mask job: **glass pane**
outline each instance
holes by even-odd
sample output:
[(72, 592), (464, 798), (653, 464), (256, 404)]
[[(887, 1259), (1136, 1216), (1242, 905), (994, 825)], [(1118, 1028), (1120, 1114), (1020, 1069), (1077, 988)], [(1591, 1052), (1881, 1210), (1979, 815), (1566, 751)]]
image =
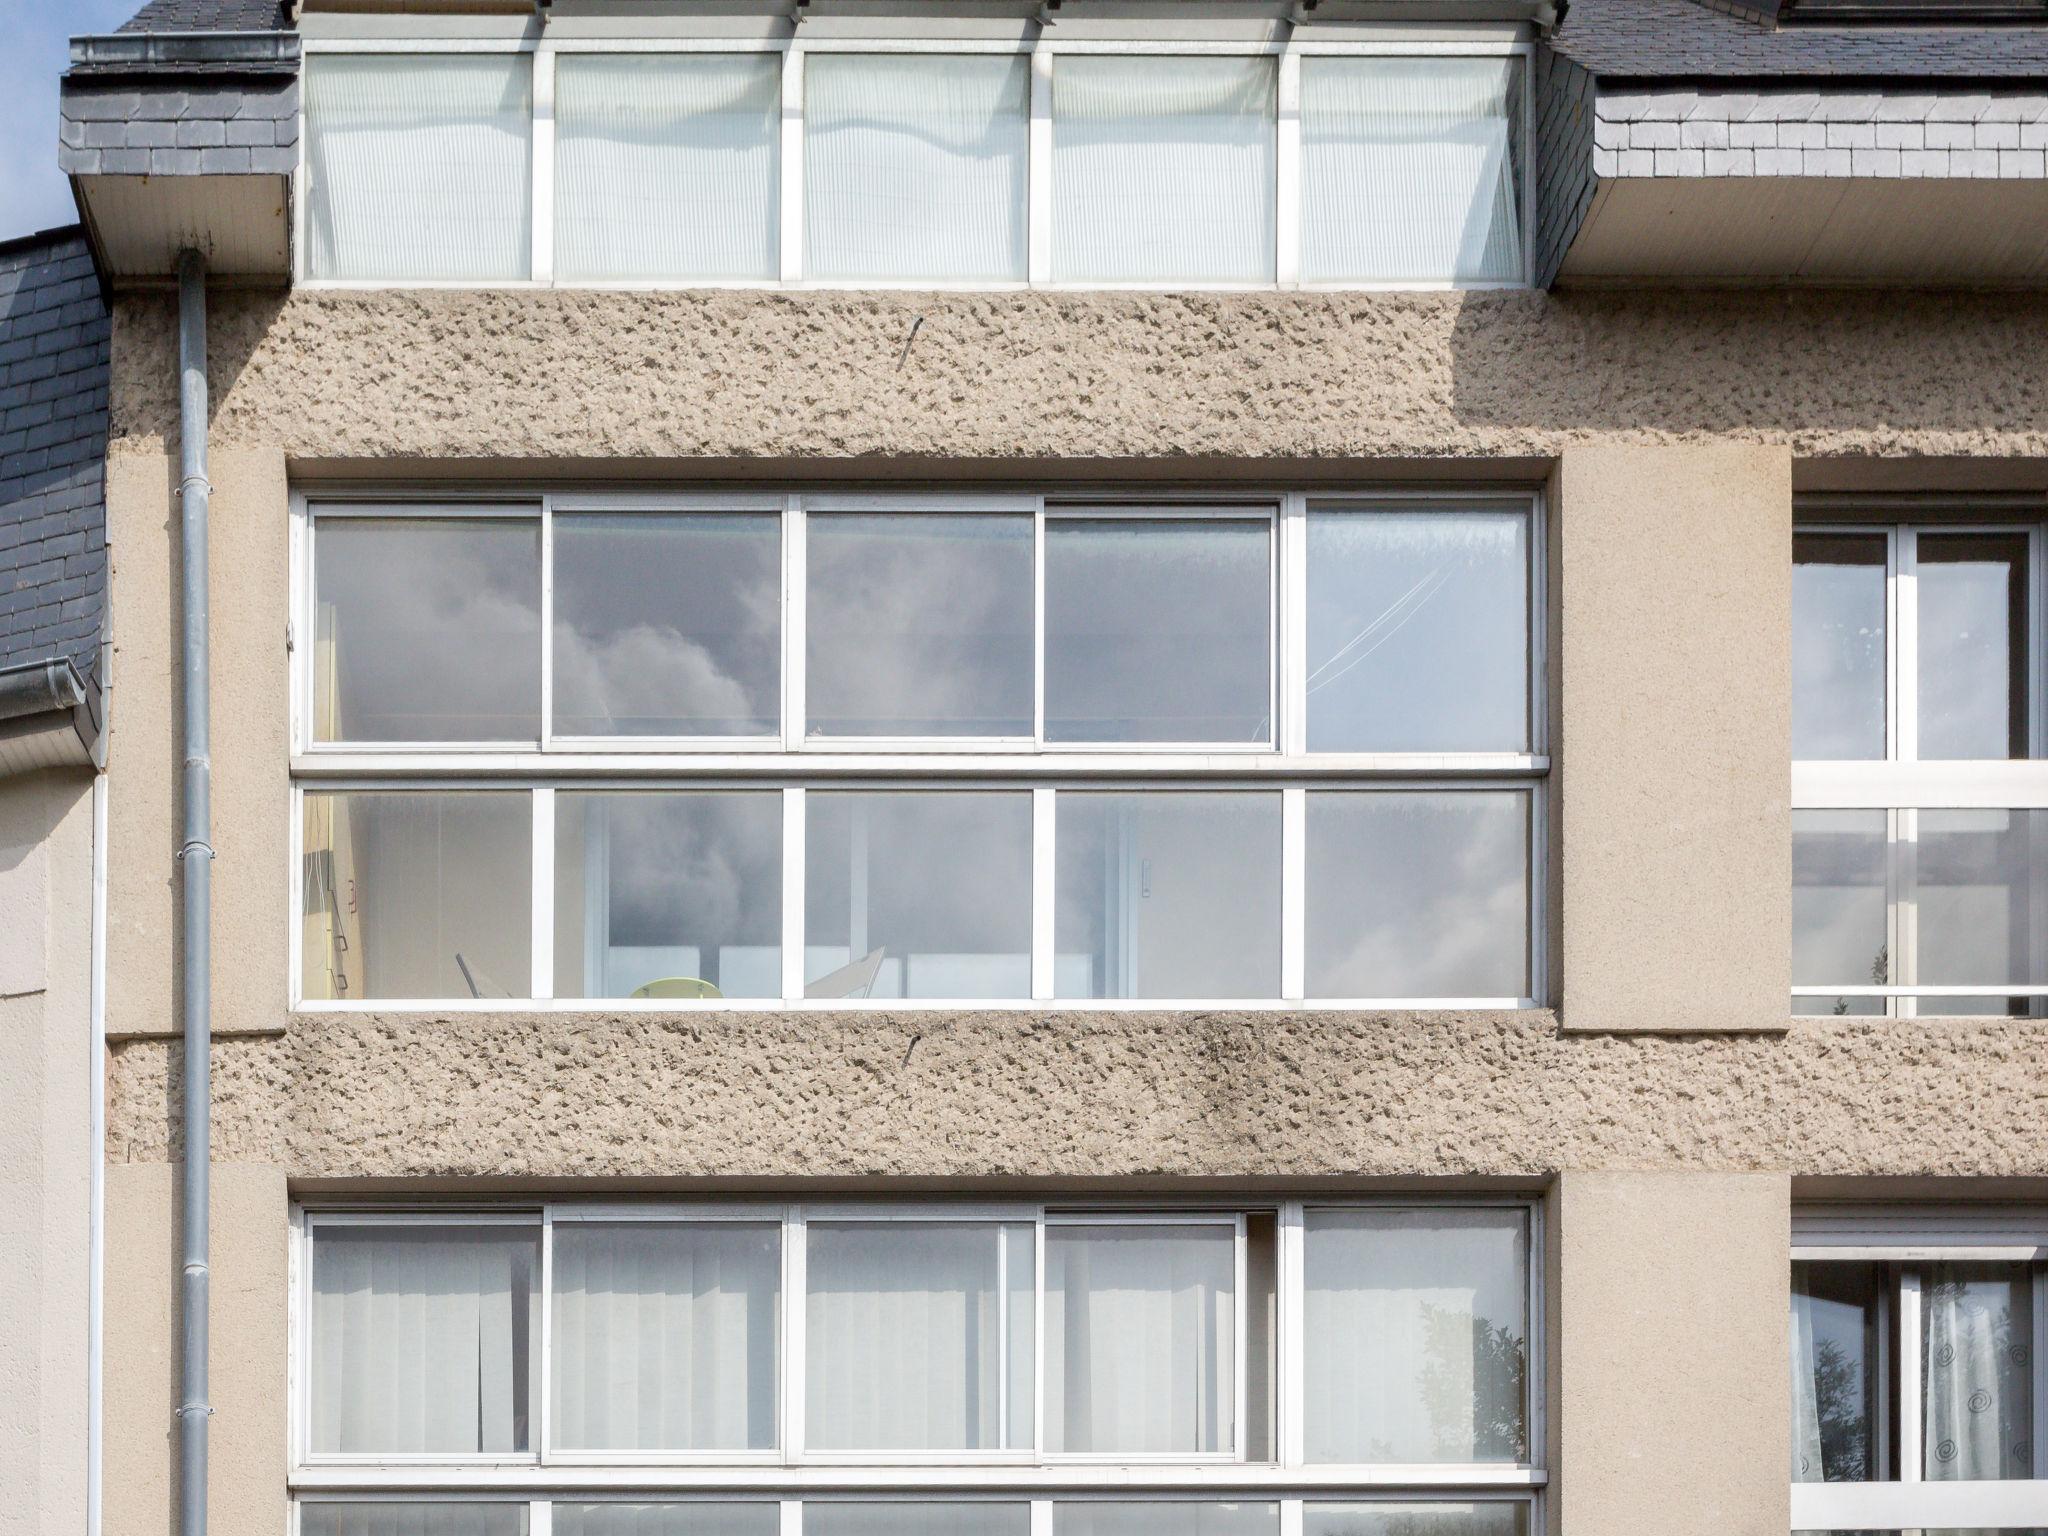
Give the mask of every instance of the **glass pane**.
[(1887, 756), (1887, 538), (1881, 534), (1801, 534), (1794, 538), (1792, 654), (1793, 676), (1792, 731), (1794, 760), (1881, 760)]
[(778, 165), (782, 59), (778, 53), (618, 55), (563, 53), (555, 64), (555, 259), (557, 276), (575, 279), (775, 279), (780, 270)]
[(804, 61), (807, 276), (814, 279), (871, 280), (1021, 281), (1027, 277), (1027, 237), (1030, 61), (1025, 55), (836, 55), (814, 52)]
[(538, 1229), (507, 1225), (437, 1226), (406, 1224), (352, 1226), (328, 1224), (315, 1229), (312, 1264), (309, 1449), (316, 1455), (464, 1455), (520, 1453), (530, 1450), (529, 1406), (537, 1386), (539, 1348)]
[(322, 518), (316, 533), (313, 734), (316, 741), (447, 742), (537, 740), (540, 709), (540, 532), (536, 519)]
[(1057, 798), (1056, 996), (1085, 998), (1216, 999), (1279, 996), (1281, 795), (1277, 793), (1091, 793), (1062, 791)]
[(664, 1451), (767, 1450), (777, 1445), (776, 1392), (781, 1254), (780, 1226), (772, 1223), (599, 1223), (558, 1220), (554, 1230), (552, 1344), (553, 1439), (565, 1450)]
[(1309, 57), (1301, 66), (1302, 276), (1307, 281), (1521, 282), (1523, 278), (1518, 152), (1521, 61), (1514, 59)]
[(1313, 1343), (1306, 1356), (1305, 1457), (1312, 1463), (1400, 1463), (1517, 1462), (1526, 1458), (1527, 1222), (1519, 1211), (1390, 1210), (1310, 1211), (1305, 1230), (1306, 1337)]
[(525, 54), (424, 57), (331, 55), (306, 59), (307, 223), (309, 274), (317, 278), (420, 280), (526, 279), (531, 270), (531, 61)]
[(552, 1528), (555, 1536), (778, 1536), (780, 1517), (779, 1503), (771, 1500), (750, 1502), (697, 1500), (668, 1502), (553, 1503)]
[(558, 998), (755, 998), (781, 996), (782, 803), (779, 791), (594, 793), (561, 791), (556, 795), (555, 990)]
[(1919, 693), (1919, 754), (1922, 759), (2008, 759), (2028, 756), (2027, 675), (2027, 538), (2025, 534), (1922, 534), (1918, 537)]
[(361, 1501), (303, 1501), (299, 1507), (299, 1536), (528, 1536), (529, 1504), (500, 1502), (365, 1500)]
[(308, 1000), (522, 998), (531, 995), (532, 812), (529, 792), (308, 791), (303, 796), (302, 996)]
[(808, 518), (806, 557), (808, 583), (806, 713), (809, 736), (1031, 736), (1033, 713), (1034, 520), (1029, 514), (820, 514)]
[(1520, 1502), (1471, 1502), (1445, 1501), (1312, 1504), (1304, 1506), (1303, 1536), (1528, 1536), (1528, 1504)]
[(1930, 1265), (1922, 1272), (1922, 1366), (1924, 1386), (1924, 1476), (1929, 1481), (2032, 1479), (2033, 1402), (2032, 1397), (2033, 1308), (2031, 1277), (2021, 1264), (1952, 1263)]
[(1792, 1482), (1859, 1482), (1879, 1480), (1878, 1437), (1884, 1430), (1879, 1418), (1880, 1299), (1886, 1286), (1885, 1267), (1869, 1263), (1794, 1263), (1791, 1267), (1790, 1339), (1792, 1391)]
[[(1888, 814), (1884, 811), (1808, 811), (1793, 811), (1792, 976), (1794, 985), (1890, 985), (1886, 867)], [(1887, 1006), (1881, 997), (1795, 997), (1794, 1012), (1823, 1015), (1884, 1015)]]
[(1236, 1320), (1235, 1233), (1228, 1226), (1177, 1224), (1051, 1226), (1046, 1227), (1046, 1449), (1051, 1453), (1226, 1454), (1234, 1449)]
[(812, 998), (1029, 998), (1030, 988), (1032, 816), (1029, 792), (812, 792), (807, 793), (805, 996)]
[(1529, 994), (1529, 797), (1521, 791), (1317, 792), (1306, 795), (1307, 890), (1305, 922), (1307, 993), (1314, 998), (1522, 998)]
[(1271, 741), (1271, 523), (1265, 519), (1057, 517), (1047, 523), (1045, 733), (1051, 742), (1263, 743)]
[(781, 580), (780, 518), (773, 514), (609, 515), (561, 514), (554, 527), (554, 731), (563, 736), (773, 736), (780, 723)]
[(1520, 512), (1360, 510), (1313, 511), (1308, 520), (1308, 747), (1314, 751), (1524, 751), (1529, 749), (1529, 519)]
[(1060, 282), (1271, 282), (1275, 279), (1277, 174), (1275, 61), (1268, 57), (1062, 57), (1053, 69), (1053, 272)]
[(1280, 1508), (1273, 1502), (1199, 1502), (1179, 1500), (1075, 1501), (1054, 1504), (1053, 1536), (1278, 1536)]
[(1030, 1289), (1018, 1290), (1032, 1263), (1033, 1229), (1027, 1224), (809, 1223), (807, 1227), (806, 1443), (815, 1450), (926, 1451), (1022, 1449), (1031, 1446), (1030, 1382), (1006, 1381), (1035, 1325)]
[[(2048, 811), (1932, 810), (1918, 812), (1917, 846), (1912, 849), (1918, 928), (1918, 979), (1922, 985), (1991, 985), (2005, 983), (2048, 985)], [(1980, 997), (1943, 1000), (1942, 1012), (1991, 1014), (2026, 1013), (2030, 1005), (2022, 998)], [(1935, 1012), (1924, 999), (1916, 1012)]]
[(1029, 1536), (1031, 1508), (1027, 1502), (837, 1501), (805, 1500), (801, 1521), (804, 1536)]

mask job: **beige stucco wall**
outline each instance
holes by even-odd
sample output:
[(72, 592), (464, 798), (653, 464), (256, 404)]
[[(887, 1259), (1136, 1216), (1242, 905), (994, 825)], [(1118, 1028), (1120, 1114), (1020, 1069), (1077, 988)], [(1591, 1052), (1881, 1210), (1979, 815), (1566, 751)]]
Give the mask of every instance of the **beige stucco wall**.
[(1777, 1536), (1788, 1527), (1789, 1394), (1785, 1361), (1790, 1190), (1782, 1175), (1702, 1175), (1616, 1170), (1563, 1173), (1548, 1204), (1553, 1252), (1552, 1518), (1565, 1533), (1659, 1533), (1665, 1536)]
[(0, 779), (0, 1448), (0, 1534), (84, 1529), (86, 1501), (87, 1324), (90, 1224), (90, 1112), (99, 1077), (90, 1019), (92, 776), (85, 770), (52, 770)]

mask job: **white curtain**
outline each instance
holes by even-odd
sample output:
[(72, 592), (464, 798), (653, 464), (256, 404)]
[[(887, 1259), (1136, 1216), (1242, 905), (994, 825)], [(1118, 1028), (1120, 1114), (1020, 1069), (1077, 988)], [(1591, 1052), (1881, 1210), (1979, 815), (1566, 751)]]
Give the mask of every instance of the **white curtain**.
[(1798, 1285), (1799, 1269), (1795, 1266), (1789, 1323), (1790, 1366), (1792, 1383), (1791, 1442), (1791, 1480), (1796, 1483), (1825, 1481), (1825, 1461), (1820, 1429), (1818, 1396), (1816, 1388), (1815, 1334), (1812, 1296)]
[(300, 1536), (527, 1536), (530, 1507), (525, 1503), (491, 1503), (451, 1500), (414, 1502), (392, 1501), (309, 1501), (300, 1506)]
[(311, 1450), (324, 1454), (481, 1454), (526, 1451), (530, 1373), (538, 1342), (536, 1310), (537, 1234), (531, 1229), (481, 1224), (472, 1231), (423, 1227), (329, 1227), (317, 1233), (313, 1249), (311, 1344)]
[(1027, 275), (1029, 61), (1023, 55), (810, 55), (805, 64), (805, 194), (806, 276), (850, 280), (1022, 281)]
[(1056, 60), (1053, 78), (1053, 263), (1055, 279), (1071, 282), (1265, 282), (1276, 277), (1277, 101), (1275, 61), (1266, 57), (1066, 57)]
[(607, 1502), (585, 1503), (554, 1502), (551, 1513), (553, 1536), (778, 1536), (780, 1517), (778, 1502), (770, 1499), (748, 1501), (694, 1500), (667, 1502)]
[(552, 1344), (553, 1439), (569, 1450), (763, 1450), (775, 1446), (780, 1235), (774, 1224), (730, 1223), (677, 1224), (560, 1222), (555, 1227)]
[(1198, 1502), (1181, 1500), (1108, 1501), (1074, 1500), (1054, 1505), (1053, 1536), (1279, 1536), (1279, 1506), (1270, 1502)]
[(1923, 1273), (1924, 1475), (1927, 1480), (2001, 1480), (2036, 1476), (2031, 1466), (2032, 1436), (2031, 1365), (2033, 1345), (2031, 1283), (2023, 1266), (1935, 1265)]
[[(1015, 1225), (814, 1222), (807, 1227), (806, 1390), (807, 1444), (828, 1450), (947, 1450), (1016, 1448), (1030, 1445), (1028, 1342), (1032, 1334), (1030, 1227)], [(1002, 1435), (1004, 1387), (1009, 1386), (1008, 1439)]]
[(440, 57), (330, 55), (307, 60), (304, 109), (308, 139), (310, 271), (314, 277), (385, 280), (434, 279), (487, 280), (524, 279), (531, 271), (531, 64), (524, 54), (484, 54)]
[(1305, 1335), (1316, 1342), (1306, 1358), (1305, 1452), (1314, 1463), (1516, 1461), (1525, 1453), (1526, 1246), (1522, 1216), (1512, 1211), (1312, 1211), (1305, 1239)]
[(1311, 281), (1519, 281), (1523, 274), (1521, 219), (1513, 154), (1517, 60), (1470, 58), (1311, 58), (1302, 60), (1302, 277)]
[(1029, 1536), (1031, 1507), (1024, 1502), (811, 1501), (804, 1503), (802, 1519), (803, 1536)]
[(1235, 1448), (1235, 1233), (1218, 1225), (1149, 1224), (1127, 1227), (1089, 1225), (1047, 1228), (1046, 1270), (1046, 1449), (1051, 1452), (1161, 1454), (1221, 1453)]
[(557, 276), (587, 279), (773, 279), (779, 272), (778, 166), (781, 56), (754, 54), (562, 55), (556, 63), (555, 239)]
[(1526, 1536), (1528, 1504), (1514, 1501), (1474, 1502), (1433, 1500), (1410, 1502), (1379, 1501), (1347, 1504), (1309, 1504), (1304, 1508), (1303, 1536)]

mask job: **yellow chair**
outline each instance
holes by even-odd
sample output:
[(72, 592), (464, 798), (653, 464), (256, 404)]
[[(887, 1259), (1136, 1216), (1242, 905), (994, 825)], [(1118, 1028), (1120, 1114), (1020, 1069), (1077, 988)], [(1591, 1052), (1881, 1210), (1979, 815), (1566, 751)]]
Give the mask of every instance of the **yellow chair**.
[(722, 993), (717, 986), (701, 979), (692, 977), (672, 977), (653, 980), (635, 989), (629, 996), (634, 999), (697, 1000), (714, 1000), (722, 998)]

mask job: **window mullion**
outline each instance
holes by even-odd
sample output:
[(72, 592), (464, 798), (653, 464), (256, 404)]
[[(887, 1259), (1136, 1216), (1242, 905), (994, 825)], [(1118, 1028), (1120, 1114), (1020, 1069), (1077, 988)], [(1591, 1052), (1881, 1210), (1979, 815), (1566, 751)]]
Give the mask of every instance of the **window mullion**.
[(533, 51), (531, 70), (533, 117), (531, 138), (532, 214), (530, 262), (530, 277), (536, 282), (549, 283), (553, 281), (555, 161), (555, 117), (554, 112), (555, 50), (544, 42)]
[(1903, 1483), (1919, 1483), (1924, 1477), (1923, 1441), (1924, 1387), (1922, 1379), (1922, 1340), (1921, 1272), (1911, 1267), (1902, 1270), (1899, 1277), (1898, 1358), (1899, 1401), (1898, 1406), (1899, 1441), (1895, 1477)]
[(1051, 281), (1052, 139), (1052, 51), (1041, 39), (1032, 51), (1028, 140), (1028, 251), (1027, 278), (1032, 286), (1045, 286)]
[(1277, 1224), (1278, 1266), (1276, 1305), (1278, 1314), (1278, 1355), (1275, 1378), (1278, 1454), (1281, 1466), (1299, 1469), (1305, 1462), (1304, 1389), (1305, 1213), (1302, 1201), (1285, 1201), (1280, 1207)]
[(1285, 1001), (1302, 1000), (1306, 995), (1305, 916), (1306, 884), (1306, 788), (1296, 784), (1282, 788), (1281, 995)]
[[(540, 1341), (539, 1400), (530, 1410), (533, 1421), (539, 1428), (534, 1438), (536, 1457), (543, 1466), (549, 1463), (552, 1454), (555, 1427), (552, 1421), (552, 1396), (554, 1343), (552, 1334), (554, 1279), (554, 1209), (548, 1204), (541, 1212), (541, 1244), (539, 1326)], [(537, 1530), (530, 1536), (545, 1536)]]
[(532, 790), (532, 835), (531, 960), (530, 997), (540, 1000), (553, 998), (554, 988), (555, 821), (555, 789), (539, 785)]
[(1056, 934), (1056, 796), (1053, 788), (1043, 786), (1032, 789), (1032, 814), (1033, 818), (1030, 989), (1033, 1001), (1049, 1001), (1055, 996)]
[(1892, 531), (1895, 576), (1892, 621), (1893, 694), (1895, 713), (1893, 760), (1911, 763), (1919, 759), (1917, 549), (1917, 532), (1912, 528), (1897, 528)]
[(551, 497), (544, 496), (541, 503), (540, 520), (541, 557), (539, 627), (540, 659), (540, 697), (539, 748), (545, 753), (553, 744), (555, 646), (553, 622), (555, 561), (554, 552), (554, 518)]
[[(802, 1206), (792, 1205), (785, 1212), (783, 1223), (783, 1253), (782, 1450), (785, 1465), (799, 1464), (805, 1455), (807, 1259), (805, 1218)], [(788, 1533), (792, 1504), (784, 1503), (784, 1530)]]
[(783, 650), (782, 743), (785, 751), (794, 752), (802, 749), (806, 727), (807, 661), (807, 527), (800, 497), (787, 497), (782, 519), (784, 540), (782, 626)]
[(804, 222), (803, 125), (803, 79), (804, 51), (800, 43), (791, 41), (783, 58), (780, 131), (780, 278), (785, 284), (799, 282), (803, 275)]
[(805, 843), (806, 825), (805, 790), (800, 785), (782, 789), (782, 875), (781, 994), (786, 1001), (799, 1001), (804, 997), (807, 967), (805, 961), (806, 847)]
[(1276, 280), (1282, 290), (1300, 286), (1301, 246), (1302, 149), (1300, 111), (1301, 55), (1290, 45), (1279, 57), (1277, 68), (1276, 210)]

